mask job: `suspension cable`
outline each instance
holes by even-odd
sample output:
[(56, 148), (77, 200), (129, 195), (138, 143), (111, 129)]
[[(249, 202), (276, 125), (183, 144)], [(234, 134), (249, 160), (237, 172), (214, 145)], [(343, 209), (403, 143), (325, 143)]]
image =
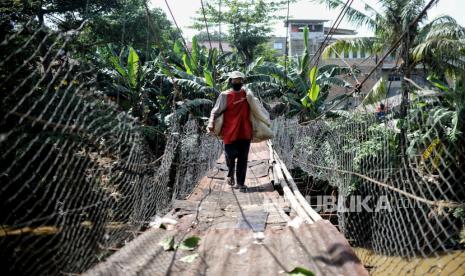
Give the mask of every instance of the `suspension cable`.
[(180, 28), (170, 7), (167, 0), (164, 1), (166, 5), (174, 23), (177, 29), (183, 43), (187, 53), (190, 58), (191, 55), (186, 42), (182, 34), (182, 32)]
[(222, 0), (219, 0), (218, 5), (218, 12), (219, 10), (218, 16), (218, 20), (219, 26), (218, 24), (219, 30), (219, 47), (222, 54), (224, 54), (224, 51), (222, 45), (222, 29), (221, 31), (222, 14), (221, 10), (222, 4)]
[(285, 48), (284, 67), (284, 72), (286, 84), (287, 86), (287, 74), (288, 58), (288, 54), (289, 54), (288, 50), (289, 44), (288, 46), (289, 26), (289, 16), (290, 4), (290, 0), (288, 0), (287, 3), (287, 11), (286, 22), (287, 26), (286, 31)]
[(347, 0), (347, 1), (343, 7), (340, 11), (335, 21), (334, 21), (332, 26), (326, 35), (323, 41), (320, 45), (315, 54), (311, 59), (309, 63), (310, 65), (317, 55), (318, 56), (317, 58), (314, 66), (318, 66), (319, 61), (322, 53), (322, 50), (327, 41), (330, 41), (334, 34), (334, 32), (339, 26), (347, 12), (354, 0)]
[(203, 16), (206, 29), (208, 39), (210, 48), (210, 50), (212, 50), (212, 46), (211, 39), (210, 35), (207, 21), (205, 11), (204, 4), (203, 0), (200, 0), (201, 4), (201, 7)]

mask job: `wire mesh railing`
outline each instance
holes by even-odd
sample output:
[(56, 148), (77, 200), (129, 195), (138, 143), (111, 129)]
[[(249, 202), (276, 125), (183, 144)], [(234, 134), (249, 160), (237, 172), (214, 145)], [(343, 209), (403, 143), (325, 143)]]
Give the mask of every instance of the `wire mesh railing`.
[[(75, 47), (83, 26), (67, 32), (40, 27), (32, 20), (24, 25), (17, 23), (9, 34), (2, 34), (0, 60), (1, 89), (0, 102), (0, 177), (1, 181), (0, 194), (0, 255), (3, 273), (10, 275), (50, 275), (80, 273), (102, 260), (146, 229), (153, 217), (166, 213), (174, 199), (185, 197), (218, 157), (221, 149), (219, 141), (203, 134), (197, 120), (173, 121), (166, 130), (148, 126), (126, 113), (100, 89), (99, 72), (90, 62), (75, 59), (76, 53), (69, 49), (71, 41)], [(144, 138), (149, 135), (151, 146)]]
[[(203, 65), (215, 68), (213, 51), (203, 58), (194, 50), (198, 62), (187, 66), (199, 75), (187, 77), (181, 65), (196, 61), (188, 58), (189, 50), (175, 44), (172, 51), (159, 41), (158, 49), (152, 49), (153, 40), (164, 26), (152, 22), (145, 1), (99, 1), (87, 2), (81, 6), (62, 5), (63, 11), (52, 13), (44, 20), (45, 8), (37, 9), (26, 5), (18, 10), (1, 5), (0, 26), (0, 235), (1, 271), (11, 275), (47, 275), (82, 273), (133, 239), (147, 228), (152, 219), (170, 209), (173, 200), (186, 197), (206, 171), (213, 166), (222, 149), (219, 141), (203, 134), (201, 113), (210, 111), (203, 106), (219, 87), (211, 87), (214, 78), (237, 65), (228, 65), (214, 73), (200, 70)], [(372, 273), (429, 274), (453, 275), (464, 271), (465, 212), (463, 103), (434, 95), (428, 99), (413, 99), (406, 119), (394, 112), (371, 114), (363, 110), (357, 113), (331, 111), (302, 127), (294, 120), (279, 118), (274, 121), (275, 146), (286, 165), (307, 173), (306, 182), (299, 185), (320, 214), (335, 213), (337, 226), (355, 248), (361, 260)], [(118, 17), (123, 19), (116, 26), (118, 48), (103, 47), (106, 41), (92, 40), (92, 30), (88, 24), (103, 24), (104, 13), (119, 8), (109, 19), (112, 27)], [(139, 51), (126, 46), (136, 40), (141, 28), (146, 38), (138, 41)], [(173, 66), (165, 61), (154, 70), (145, 64), (170, 57)], [(188, 100), (176, 89), (175, 84), (194, 91)], [(178, 72), (185, 80), (170, 78), (170, 70)], [(313, 192), (321, 185), (325, 186), (325, 195)], [(205, 98), (196, 105), (199, 90)], [(209, 85), (199, 79), (211, 79)], [(190, 100), (191, 106), (182, 105)]]
[[(332, 220), (355, 248), (365, 266), (374, 274), (391, 272), (420, 275), (427, 274), (455, 275), (463, 272), (464, 250), (465, 219), (464, 214), (465, 193), (463, 163), (463, 134), (457, 127), (457, 110), (448, 105), (447, 101), (436, 94), (430, 99), (416, 98), (411, 101), (408, 117), (402, 120), (396, 112), (368, 112), (364, 110), (351, 113), (342, 111), (333, 113), (333, 117), (313, 121), (302, 127), (297, 121), (281, 118), (274, 121), (276, 136), (274, 143), (286, 164), (291, 168), (305, 172), (307, 176), (300, 187), (312, 204), (323, 215), (336, 214), (337, 219)], [(400, 127), (405, 127), (407, 135), (406, 145), (400, 145)], [(322, 186), (332, 187), (323, 192)], [(406, 148), (405, 154), (400, 150), (402, 146)]]

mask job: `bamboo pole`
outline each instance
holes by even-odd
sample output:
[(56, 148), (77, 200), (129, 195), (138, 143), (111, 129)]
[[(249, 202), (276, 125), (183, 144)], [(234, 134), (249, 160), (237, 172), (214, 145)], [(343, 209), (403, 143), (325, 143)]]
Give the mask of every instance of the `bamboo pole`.
[(308, 214), (314, 222), (315, 222), (322, 219), (320, 215), (312, 208), (308, 202), (302, 195), (299, 190), (290, 173), (283, 162), (282, 161), (279, 157), (276, 152), (275, 152), (277, 163), (281, 164), (281, 167), (286, 177), (288, 182), (291, 187), (296, 198), (302, 207)]
[(281, 186), (283, 190), (285, 198), (290, 201), (291, 208), (295, 210), (298, 216), (302, 218), (305, 222), (309, 223), (313, 223), (313, 221), (309, 215), (303, 208), (299, 203), (294, 194), (288, 185), (286, 181), (282, 172), (281, 164), (277, 162), (274, 165), (274, 170), (276, 171), (277, 175), (277, 179), (276, 179)]

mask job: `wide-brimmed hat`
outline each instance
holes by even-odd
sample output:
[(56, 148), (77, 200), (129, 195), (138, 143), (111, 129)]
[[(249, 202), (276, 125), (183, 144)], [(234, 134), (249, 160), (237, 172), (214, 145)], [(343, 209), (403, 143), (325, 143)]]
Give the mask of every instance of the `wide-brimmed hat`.
[(244, 79), (245, 77), (245, 76), (242, 72), (238, 71), (234, 71), (230, 73), (229, 73), (228, 77), (229, 79), (240, 78)]

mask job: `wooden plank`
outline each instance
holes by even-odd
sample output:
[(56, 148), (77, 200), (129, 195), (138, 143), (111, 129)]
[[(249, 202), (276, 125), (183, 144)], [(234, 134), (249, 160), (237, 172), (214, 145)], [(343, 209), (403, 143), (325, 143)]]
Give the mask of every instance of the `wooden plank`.
[[(367, 275), (366, 271), (354, 254), (345, 238), (326, 220), (313, 221), (299, 199), (298, 192), (287, 169), (271, 147), (263, 143), (252, 145), (257, 159), (267, 160), (272, 166), (269, 176), (283, 187), (285, 198), (274, 191), (269, 178), (247, 179), (247, 185), (253, 188), (250, 192), (242, 193), (234, 190), (224, 182), (204, 177), (188, 199), (174, 202), (171, 214), (179, 221), (172, 230), (150, 229), (122, 248), (104, 262), (89, 271), (85, 275), (216, 275), (280, 275), (299, 266), (307, 268), (319, 275)], [(192, 252), (174, 251), (164, 251), (158, 243), (169, 235), (174, 235), (177, 243), (191, 235), (200, 236), (200, 246)], [(289, 206), (309, 224), (303, 224), (298, 227), (285, 227), (290, 218), (282, 209)], [(200, 256), (191, 264), (180, 261), (182, 257), (196, 252)], [(258, 160), (254, 164), (264, 166)], [(252, 226), (245, 224), (245, 218)], [(264, 231), (258, 235), (254, 231)]]
[(314, 222), (322, 219), (320, 215), (311, 207), (307, 200), (303, 197), (293, 179), (292, 176), (288, 170), (285, 165), (279, 157), (275, 151), (277, 163), (278, 162), (280, 164), (285, 176), (286, 176), (287, 180), (293, 191), (296, 198), (302, 207), (308, 214)]
[(300, 217), (306, 222), (308, 223), (312, 223), (313, 221), (306, 211), (304, 210), (297, 200), (294, 194), (290, 188), (289, 187), (282, 173), (281, 169), (281, 165), (277, 162), (274, 166), (278, 176), (278, 181), (281, 185), (282, 186), (285, 197), (289, 200), (291, 207), (297, 214)]
[(265, 211), (264, 211), (262, 207), (261, 210), (253, 210), (245, 211), (241, 212), (241, 216), (238, 221), (237, 226), (238, 229), (248, 229), (253, 231), (254, 232), (264, 232), (265, 230), (265, 226), (269, 213)]

